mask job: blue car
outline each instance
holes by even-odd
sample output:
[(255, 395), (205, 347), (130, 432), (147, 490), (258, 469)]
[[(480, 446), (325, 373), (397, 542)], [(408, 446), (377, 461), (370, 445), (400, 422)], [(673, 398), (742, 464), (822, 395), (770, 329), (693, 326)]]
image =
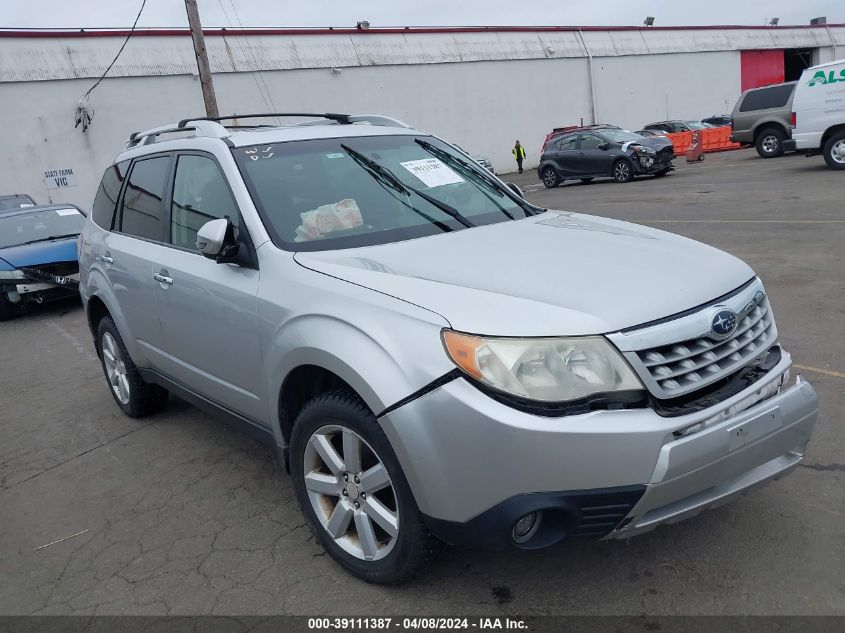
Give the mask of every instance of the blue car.
[(77, 248), (77, 239), (85, 222), (85, 214), (73, 205), (63, 204), (59, 205), (28, 207), (0, 214), (0, 321), (9, 319), (23, 310), (28, 304), (37, 303), (78, 295), (79, 270)]

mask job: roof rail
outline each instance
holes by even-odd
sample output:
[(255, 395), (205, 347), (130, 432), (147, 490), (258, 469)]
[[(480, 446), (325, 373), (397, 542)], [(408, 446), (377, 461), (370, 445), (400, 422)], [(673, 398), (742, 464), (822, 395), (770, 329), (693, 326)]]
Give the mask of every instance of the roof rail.
[(126, 143), (124, 149), (127, 150), (137, 146), (155, 143), (159, 135), (173, 133), (184, 133), (190, 131), (194, 131), (194, 137), (227, 138), (230, 134), (229, 131), (220, 124), (210, 120), (204, 120), (198, 119), (189, 126), (182, 125), (184, 121), (179, 124), (170, 124), (138, 132), (133, 132)]
[[(203, 121), (219, 123), (223, 121), (246, 118), (306, 117), (311, 117), (330, 120), (338, 124), (368, 123), (372, 125), (404, 127), (410, 127), (401, 121), (380, 115), (354, 115), (335, 113), (298, 113), (266, 113), (238, 114), (229, 116), (213, 117), (202, 117), (180, 120), (176, 127), (183, 128), (189, 124), (193, 125), (197, 122)], [(310, 123), (301, 123), (305, 125)]]

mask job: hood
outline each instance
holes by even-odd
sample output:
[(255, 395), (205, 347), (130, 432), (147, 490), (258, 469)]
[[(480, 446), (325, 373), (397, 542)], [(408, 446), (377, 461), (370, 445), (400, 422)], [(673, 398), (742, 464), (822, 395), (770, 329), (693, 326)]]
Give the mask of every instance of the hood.
[(77, 246), (76, 237), (44, 242), (37, 242), (33, 244), (13, 246), (0, 249), (0, 258), (15, 268), (43, 265), (60, 262), (77, 261)]
[(679, 313), (710, 301), (738, 287), (753, 277), (753, 271), (739, 259), (709, 246), (662, 231), (618, 221), (585, 215), (547, 212), (534, 217), (396, 243), (347, 250), (297, 253), (294, 258), (303, 266), (413, 303), (441, 315), (457, 330), (487, 335), (524, 336), (577, 335), (608, 333)]
[(658, 151), (667, 147), (673, 146), (672, 142), (668, 138), (660, 136), (647, 136), (632, 142), (632, 143), (637, 144), (654, 149)]

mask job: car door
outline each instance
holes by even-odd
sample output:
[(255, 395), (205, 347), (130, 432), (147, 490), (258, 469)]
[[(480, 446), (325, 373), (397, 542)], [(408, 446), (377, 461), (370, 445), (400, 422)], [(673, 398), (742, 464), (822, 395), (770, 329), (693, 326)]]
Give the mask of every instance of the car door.
[(595, 134), (584, 133), (580, 137), (579, 150), (581, 173), (588, 176), (605, 175), (610, 174), (611, 164), (611, 153), (609, 150), (609, 143), (603, 138)]
[(259, 274), (257, 269), (230, 263), (219, 264), (201, 254), (196, 247), (197, 230), (208, 221), (225, 217), (230, 219), (238, 231), (245, 231), (236, 203), (216, 159), (210, 154), (186, 152), (176, 154), (171, 190), (167, 200), (168, 246), (158, 253), (152, 270), (164, 341), (168, 355), (164, 369), (169, 377), (197, 394), (258, 424), (266, 424), (266, 405), (262, 356), (259, 342), (256, 311)]
[(156, 366), (162, 357), (162, 335), (155, 298), (152, 258), (156, 248), (160, 248), (164, 233), (163, 222), (164, 209), (163, 201), (170, 169), (170, 154), (158, 154), (136, 160), (132, 163), (114, 223), (114, 231), (106, 234), (103, 243), (98, 249), (98, 259), (122, 314), (125, 326), (122, 336), (130, 339), (129, 344), (134, 360), (141, 367)]
[(578, 165), (577, 134), (572, 134), (563, 137), (554, 143), (554, 150), (553, 159), (562, 178), (572, 177), (578, 175)]

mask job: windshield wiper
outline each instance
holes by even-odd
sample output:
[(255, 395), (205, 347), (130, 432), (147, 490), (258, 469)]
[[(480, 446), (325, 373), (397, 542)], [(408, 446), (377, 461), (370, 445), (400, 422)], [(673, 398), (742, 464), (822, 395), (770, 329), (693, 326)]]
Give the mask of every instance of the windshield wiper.
[(77, 237), (80, 233), (73, 233), (69, 234), (50, 236), (36, 239), (23, 242), (22, 245), (28, 245), (36, 243), (54, 240), (71, 238), (72, 237)]
[(391, 187), (402, 193), (408, 195), (412, 192), (425, 200), (459, 222), (467, 228), (476, 226), (453, 207), (401, 181), (392, 171), (355, 150), (341, 143), (341, 148), (360, 165), (372, 173), (389, 182)]

